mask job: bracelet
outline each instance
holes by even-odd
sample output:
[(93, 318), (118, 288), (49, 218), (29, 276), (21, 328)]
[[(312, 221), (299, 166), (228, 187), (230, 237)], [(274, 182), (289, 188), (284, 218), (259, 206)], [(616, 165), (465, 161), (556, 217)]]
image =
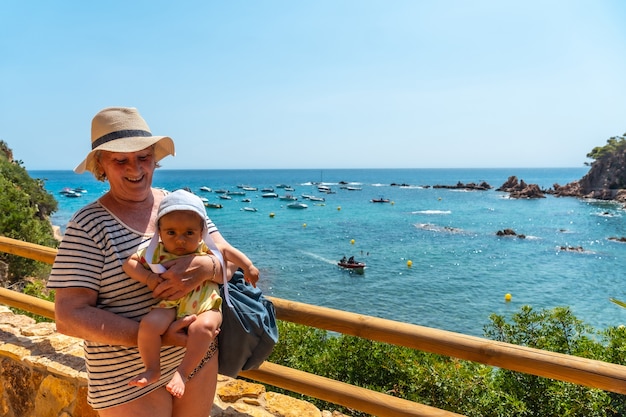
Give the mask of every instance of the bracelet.
[(211, 280), (213, 282), (215, 282), (216, 274), (216, 263), (214, 259), (214, 256), (210, 255), (209, 256), (210, 260), (211, 258), (213, 269), (213, 274)]

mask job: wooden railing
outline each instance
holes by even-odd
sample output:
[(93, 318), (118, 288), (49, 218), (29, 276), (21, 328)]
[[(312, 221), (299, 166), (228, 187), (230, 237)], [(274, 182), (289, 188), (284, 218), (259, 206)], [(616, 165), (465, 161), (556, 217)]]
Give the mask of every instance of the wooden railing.
[[(471, 361), (534, 375), (568, 382), (626, 395), (626, 366), (515, 345), (462, 334), (295, 302), (269, 296), (274, 304), (278, 319), (313, 327)], [(271, 363), (265, 362), (259, 369), (242, 372), (242, 376), (275, 386), (379, 416), (460, 416), (453, 413), (347, 384)], [(48, 263), (53, 263), (56, 250), (0, 236), (0, 251)], [(9, 290), (0, 288), (0, 302), (47, 317), (54, 318), (54, 311), (52, 303)]]

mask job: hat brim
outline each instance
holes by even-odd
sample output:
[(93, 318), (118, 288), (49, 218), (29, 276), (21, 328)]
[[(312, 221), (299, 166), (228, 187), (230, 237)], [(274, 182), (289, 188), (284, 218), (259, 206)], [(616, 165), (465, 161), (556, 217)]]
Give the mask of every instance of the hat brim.
[(175, 149), (173, 140), (169, 137), (165, 136), (152, 136), (148, 137), (130, 137), (111, 141), (101, 145), (90, 152), (87, 156), (73, 171), (80, 174), (88, 171), (95, 173), (97, 162), (95, 159), (95, 153), (99, 151), (120, 152), (124, 153), (140, 151), (149, 147), (155, 145), (154, 155), (156, 163), (157, 162), (169, 155), (175, 156)]

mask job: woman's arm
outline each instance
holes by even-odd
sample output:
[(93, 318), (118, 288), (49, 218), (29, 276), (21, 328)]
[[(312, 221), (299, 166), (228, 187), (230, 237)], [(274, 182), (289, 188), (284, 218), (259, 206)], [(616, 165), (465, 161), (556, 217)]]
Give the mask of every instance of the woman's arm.
[[(95, 307), (97, 293), (93, 290), (81, 288), (57, 288), (55, 298), (55, 318), (57, 331), (67, 335), (103, 344), (129, 346), (137, 346), (137, 339), (139, 323), (133, 320)], [(163, 336), (162, 341), (163, 345), (180, 346), (186, 346), (187, 336), (185, 330), (197, 317), (189, 316), (183, 319), (174, 322)]]
[(84, 288), (57, 288), (55, 296), (55, 318), (57, 330), (61, 333), (71, 336), (104, 344), (133, 346), (137, 345), (138, 322), (95, 307), (97, 298), (96, 291)]

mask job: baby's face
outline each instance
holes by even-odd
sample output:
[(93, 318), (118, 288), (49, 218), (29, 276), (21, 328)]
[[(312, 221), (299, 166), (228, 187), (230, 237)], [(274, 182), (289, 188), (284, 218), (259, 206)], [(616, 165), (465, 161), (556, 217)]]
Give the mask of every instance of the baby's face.
[(159, 233), (166, 251), (179, 256), (193, 253), (201, 242), (204, 222), (195, 212), (182, 210), (168, 213), (162, 216), (159, 221)]

